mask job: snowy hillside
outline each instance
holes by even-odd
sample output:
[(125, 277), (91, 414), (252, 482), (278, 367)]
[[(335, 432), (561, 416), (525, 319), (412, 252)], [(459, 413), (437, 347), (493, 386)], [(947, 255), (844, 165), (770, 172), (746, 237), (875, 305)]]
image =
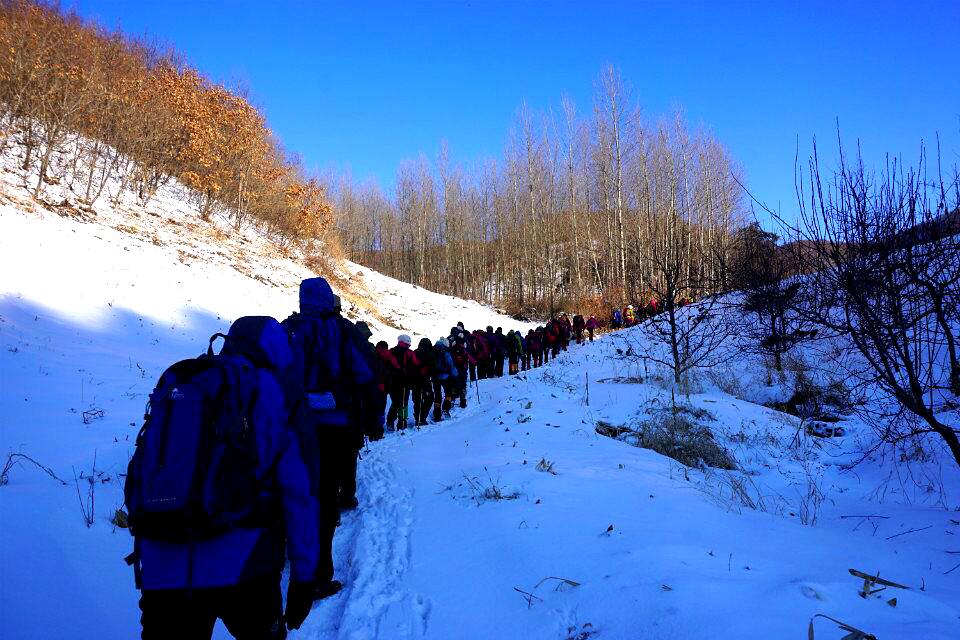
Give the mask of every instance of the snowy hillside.
[[(343, 593), (319, 604), (294, 638), (755, 639), (805, 637), (811, 616), (822, 613), (882, 638), (951, 639), (960, 633), (960, 530), (960, 476), (954, 466), (927, 461), (895, 467), (878, 458), (849, 469), (863, 425), (848, 417), (843, 439), (805, 438), (794, 448), (797, 419), (740, 398), (762, 399), (762, 372), (756, 362), (731, 362), (719, 373), (747, 391), (734, 397), (705, 382), (697, 392), (673, 402), (660, 373), (627, 356), (640, 339), (637, 331), (626, 331), (568, 351), (543, 369), (470, 387), (471, 406), (448, 421), (371, 445), (360, 463), (360, 510), (345, 516), (336, 540), (337, 574), (346, 583)], [(110, 523), (122, 500), (122, 477), (149, 391), (166, 365), (205, 349), (207, 337), (243, 313), (285, 316), (296, 307), (296, 284), (309, 273), (300, 260), (250, 232), (235, 240), (200, 220), (176, 188), (165, 189), (146, 210), (131, 202), (86, 212), (69, 205), (43, 208), (30, 200), (8, 158), (0, 192), (0, 454), (23, 452), (66, 483), (22, 459), (0, 489), (0, 638), (126, 639), (137, 635), (139, 611), (131, 572), (121, 559), (132, 549), (130, 535)], [(354, 316), (370, 320), (375, 333), (391, 341), (401, 330), (437, 338), (459, 319), (469, 327), (520, 325), (475, 303), (426, 292), (350, 264), (344, 275)], [(669, 409), (711, 429), (719, 445), (733, 456), (739, 471), (688, 468), (657, 453), (599, 434), (652, 419)], [(861, 598), (850, 567), (909, 586)], [(816, 639), (843, 637), (832, 622), (817, 619)], [(915, 473), (924, 483), (894, 475), (896, 471)], [(83, 520), (92, 505), (92, 526)]]
[[(223, 233), (224, 220), (205, 224), (187, 202), (187, 192), (174, 186), (164, 188), (145, 209), (128, 198), (116, 209), (103, 199), (92, 212), (75, 207), (71, 195), (49, 185), (46, 208), (32, 200), (10, 154), (3, 155), (0, 186), (0, 464), (11, 453), (23, 453), (47, 466), (69, 484), (63, 486), (24, 460), (9, 471), (9, 485), (0, 490), (0, 577), (0, 638), (29, 637), (41, 629), (50, 638), (129, 638), (137, 626), (138, 614), (130, 572), (120, 559), (129, 552), (130, 537), (109, 523), (122, 501), (122, 477), (142, 417), (146, 397), (163, 369), (177, 360), (199, 354), (213, 333), (226, 330), (239, 315), (268, 314), (282, 319), (296, 309), (299, 280), (313, 275), (300, 259), (248, 229), (240, 236)], [(471, 327), (491, 324), (511, 328), (522, 325), (477, 303), (434, 294), (348, 263), (342, 278), (350, 290), (339, 287), (350, 316), (367, 320), (377, 337), (393, 341), (399, 333), (440, 337), (459, 319)], [(88, 530), (82, 520), (74, 477), (91, 475), (96, 460), (95, 523)], [(51, 616), (50, 603), (70, 607), (68, 616)]]

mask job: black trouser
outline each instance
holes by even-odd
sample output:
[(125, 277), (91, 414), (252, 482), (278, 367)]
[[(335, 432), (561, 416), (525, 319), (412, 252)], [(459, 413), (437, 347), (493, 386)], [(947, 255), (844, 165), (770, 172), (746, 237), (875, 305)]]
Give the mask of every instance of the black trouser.
[(434, 396), (433, 387), (430, 378), (426, 377), (417, 381), (413, 389), (413, 400), (415, 423), (420, 424), (425, 423), (432, 405)]
[(228, 631), (239, 640), (281, 640), (287, 636), (282, 616), (282, 599), (279, 574), (273, 577), (260, 578), (232, 586), (213, 588), (143, 590), (139, 601), (143, 640), (207, 640), (211, 638), (217, 618), (222, 620)]
[(504, 369), (505, 359), (503, 355), (497, 355), (494, 360), (494, 375), (497, 377), (502, 377), (504, 374)]
[(318, 496), (320, 511), (319, 531), (320, 545), (317, 581), (324, 582), (332, 580), (334, 575), (334, 569), (332, 553), (332, 544), (340, 513), (339, 493), (340, 481), (339, 475), (344, 455), (344, 440), (341, 433), (346, 431), (347, 427), (324, 425), (320, 425), (318, 434), (319, 444), (319, 479)]
[(466, 396), (467, 392), (467, 372), (465, 368), (463, 369), (458, 369), (456, 380), (455, 385), (456, 383), (455, 393), (459, 396), (461, 408), (466, 408), (467, 404)]
[[(432, 378), (430, 382), (432, 390), (433, 418), (434, 422), (438, 422), (442, 420), (442, 415), (441, 411), (444, 400), (444, 396), (446, 389), (446, 381), (442, 381), (436, 378)], [(429, 409), (425, 409), (425, 416), (424, 421), (426, 421), (426, 417), (429, 413)]]
[(595, 329), (592, 328), (588, 329), (590, 343), (591, 342), (594, 340), (594, 330)]
[(395, 428), (395, 423), (399, 417), (401, 421), (401, 426), (405, 427), (407, 414), (406, 406), (409, 395), (409, 391), (400, 385), (391, 386), (389, 393), (391, 404), (387, 416), (387, 423), (391, 428)]
[(340, 507), (353, 501), (356, 496), (356, 479), (359, 451), (363, 446), (364, 441), (362, 432), (355, 428), (350, 428), (348, 433), (344, 437), (342, 441), (338, 443), (337, 464), (336, 472), (338, 491), (338, 501)]

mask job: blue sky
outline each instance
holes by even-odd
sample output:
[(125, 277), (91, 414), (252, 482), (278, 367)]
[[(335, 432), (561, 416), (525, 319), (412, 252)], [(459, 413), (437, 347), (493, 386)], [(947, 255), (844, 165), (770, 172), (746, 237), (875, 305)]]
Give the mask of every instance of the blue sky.
[(442, 138), (448, 140), (453, 160), (469, 164), (483, 157), (499, 156), (520, 103), (525, 99), (535, 110), (556, 106), (563, 92), (573, 97), (582, 113), (589, 112), (596, 77), (605, 64), (616, 64), (645, 112), (653, 117), (681, 108), (692, 124), (702, 124), (721, 138), (744, 169), (748, 185), (758, 198), (788, 213), (795, 208), (794, 159), (797, 148), (804, 157), (814, 136), (832, 152), (837, 118), (846, 143), (860, 142), (868, 161), (880, 161), (887, 151), (913, 160), (923, 139), (931, 147), (938, 132), (945, 163), (960, 164), (960, 2), (581, 2), (340, 2), (64, 0), (64, 6), (105, 25), (170, 44), (215, 81), (244, 84), (286, 147), (314, 170), (349, 169), (357, 179), (373, 178), (390, 194), (399, 162), (423, 154), (434, 158)]

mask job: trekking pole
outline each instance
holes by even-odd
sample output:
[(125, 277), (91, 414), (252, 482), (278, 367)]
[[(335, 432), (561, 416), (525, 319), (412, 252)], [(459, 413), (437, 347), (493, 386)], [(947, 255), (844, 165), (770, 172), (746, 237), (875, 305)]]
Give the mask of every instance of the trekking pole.
[(477, 403), (479, 407), (480, 405), (480, 398), (479, 381), (475, 379), (475, 383), (477, 395)]

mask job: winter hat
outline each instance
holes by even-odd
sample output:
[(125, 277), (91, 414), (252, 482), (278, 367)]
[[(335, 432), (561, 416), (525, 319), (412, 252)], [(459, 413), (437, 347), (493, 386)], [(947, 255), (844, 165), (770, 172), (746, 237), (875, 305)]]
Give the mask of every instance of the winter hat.
[(410, 336), (406, 334), (403, 334), (398, 337), (398, 344), (404, 344), (409, 347), (412, 343), (412, 340)]
[(438, 347), (446, 348), (448, 347), (448, 343), (446, 339), (442, 338), (441, 338), (437, 340), (436, 345)]

